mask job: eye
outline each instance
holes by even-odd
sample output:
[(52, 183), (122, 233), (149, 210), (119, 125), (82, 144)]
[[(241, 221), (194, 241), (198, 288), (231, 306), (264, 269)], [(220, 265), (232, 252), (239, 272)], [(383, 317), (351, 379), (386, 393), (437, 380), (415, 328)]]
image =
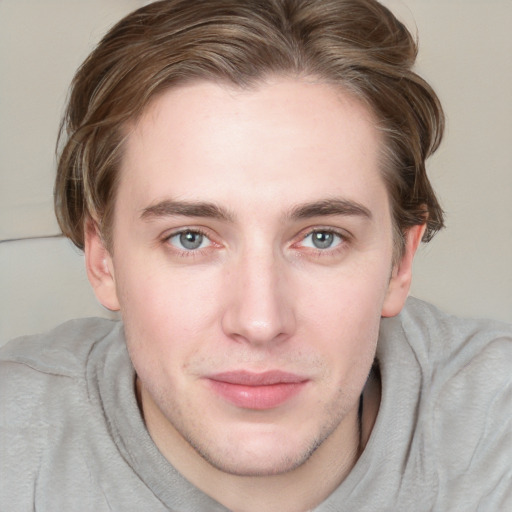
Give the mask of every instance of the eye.
[(208, 247), (211, 243), (207, 236), (202, 233), (198, 231), (190, 230), (185, 230), (187, 231), (182, 231), (173, 235), (168, 238), (168, 242), (172, 245), (181, 250), (192, 251)]
[(314, 230), (305, 236), (302, 242), (302, 246), (308, 247), (319, 250), (331, 249), (341, 244), (343, 240), (342, 236), (333, 231), (325, 230)]

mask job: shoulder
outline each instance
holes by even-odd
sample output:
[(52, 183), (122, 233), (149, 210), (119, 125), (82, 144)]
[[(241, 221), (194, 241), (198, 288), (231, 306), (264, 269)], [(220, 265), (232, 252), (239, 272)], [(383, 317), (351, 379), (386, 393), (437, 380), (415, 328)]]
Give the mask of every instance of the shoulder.
[(26, 366), (38, 372), (56, 375), (68, 376), (76, 376), (77, 371), (83, 368), (93, 347), (107, 337), (110, 333), (119, 328), (119, 322), (98, 318), (86, 318), (70, 320), (45, 333), (17, 338), (12, 340), (0, 348), (0, 364), (5, 367), (12, 365)]
[(108, 354), (111, 346), (120, 338), (115, 334), (121, 327), (115, 322), (96, 318), (71, 320), (46, 333), (14, 339), (0, 349), (0, 379), (2, 390), (0, 401), (2, 412), (1, 427), (12, 430), (14, 426), (32, 428), (37, 417), (46, 418), (45, 422), (52, 422), (52, 417), (58, 411), (64, 411), (67, 400), (75, 400), (81, 393), (86, 393), (88, 361), (92, 353), (99, 350)]
[(418, 346), (423, 344), (433, 357), (440, 358), (453, 354), (453, 350), (461, 345), (477, 351), (488, 347), (489, 343), (495, 340), (502, 340), (504, 348), (512, 341), (512, 324), (484, 319), (473, 319), (463, 318), (444, 313), (433, 305), (410, 296), (403, 310), (394, 321), (400, 324), (409, 341)]
[(505, 503), (512, 504), (512, 378), (512, 325), (494, 321), (463, 319), (442, 313), (437, 308), (412, 298), (390, 328), (396, 337), (401, 337), (411, 349), (422, 376), (422, 381), (418, 406), (418, 422), (425, 436), (425, 448), (432, 459), (438, 478), (440, 503), (448, 509), (457, 508), (462, 502), (471, 505), (479, 501), (485, 510), (498, 510)]
[(45, 418), (44, 423), (52, 423), (56, 420), (55, 415), (62, 414), (68, 401), (80, 402), (77, 398), (87, 392), (87, 380), (88, 362), (92, 353), (101, 352), (107, 354), (120, 337), (115, 334), (121, 329), (117, 322), (94, 318), (71, 320), (46, 333), (14, 339), (0, 349), (0, 379), (2, 390), (0, 401), (2, 416), (0, 423), (3, 429), (13, 430), (15, 424), (21, 428), (32, 428), (37, 418)]
[[(481, 372), (492, 378), (489, 374), (490, 368), (501, 368), (509, 370), (512, 362), (512, 325), (501, 322), (481, 319), (465, 319), (444, 313), (434, 306), (418, 299), (409, 298), (402, 312), (397, 317), (383, 320), (381, 336), (383, 344), (399, 344), (404, 351), (410, 350), (423, 371), (429, 373), (435, 372), (437, 379), (446, 380), (459, 375), (461, 371), (472, 369), (473, 376)], [(383, 351), (389, 351), (388, 347), (384, 346)]]
[[(417, 299), (409, 299), (403, 312), (387, 328), (391, 343), (399, 341), (400, 351), (408, 346), (423, 377), (423, 386), (422, 393), (429, 398), (430, 405), (436, 405), (446, 411), (457, 411), (457, 418), (467, 416), (469, 410), (474, 422), (475, 407), (479, 409), (483, 420), (490, 411), (491, 403), (501, 397), (507, 401), (509, 407), (501, 410), (512, 419), (512, 325), (500, 322), (485, 320), (464, 319), (443, 313), (435, 307)], [(455, 414), (447, 414), (442, 417), (453, 417)]]
[[(4, 482), (8, 482), (0, 494), (0, 503), (11, 508), (15, 502), (20, 509), (29, 509), (37, 491), (36, 481), (49, 475), (61, 475), (62, 468), (71, 471), (66, 465), (67, 460), (77, 461), (84, 446), (81, 436), (85, 417), (89, 424), (95, 421), (92, 417), (94, 412), (88, 386), (89, 359), (94, 352), (107, 358), (112, 347), (120, 342), (120, 337), (115, 334), (121, 327), (115, 322), (99, 319), (71, 320), (44, 334), (14, 339), (0, 349), (0, 434), (4, 442), (0, 444), (0, 473)], [(57, 457), (61, 466), (48, 463), (53, 457)]]

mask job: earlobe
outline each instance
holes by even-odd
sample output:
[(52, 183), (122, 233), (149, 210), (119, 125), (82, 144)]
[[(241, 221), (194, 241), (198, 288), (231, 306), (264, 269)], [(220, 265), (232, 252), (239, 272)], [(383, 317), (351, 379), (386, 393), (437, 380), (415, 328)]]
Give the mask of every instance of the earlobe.
[(423, 236), (426, 226), (427, 225), (415, 225), (408, 229), (405, 235), (406, 242), (404, 254), (398, 263), (394, 266), (383, 307), (382, 312), (382, 317), (390, 317), (395, 316), (400, 312), (404, 305), (407, 298), (412, 280), (412, 268), (414, 256)]
[(116, 311), (120, 309), (116, 291), (114, 271), (111, 255), (106, 248), (99, 232), (98, 226), (92, 219), (86, 222), (85, 233), (85, 246), (84, 250), (87, 275), (98, 301), (109, 310)]

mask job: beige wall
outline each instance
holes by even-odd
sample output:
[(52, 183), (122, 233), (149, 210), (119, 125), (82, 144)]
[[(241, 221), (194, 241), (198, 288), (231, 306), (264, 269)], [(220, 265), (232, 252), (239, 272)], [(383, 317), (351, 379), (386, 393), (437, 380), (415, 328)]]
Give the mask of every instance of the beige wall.
[[(512, 101), (512, 3), (508, 0), (384, 0), (414, 30), (418, 27), (420, 38), (419, 69), (436, 88), (446, 108), (448, 127), (444, 145), (431, 162), (430, 173), (446, 210), (448, 229), (419, 251), (412, 294), (431, 301), (451, 312), (467, 316), (483, 316), (512, 321)], [(53, 149), (68, 84), (75, 69), (104, 31), (123, 14), (147, 2), (131, 0), (1, 0), (0, 5), (0, 241), (0, 333), (0, 339), (48, 328), (68, 318), (106, 313), (95, 301), (84, 275), (82, 257), (66, 240), (37, 238), (56, 234), (58, 230), (52, 213)], [(8, 241), (27, 237), (37, 237), (26, 241)]]

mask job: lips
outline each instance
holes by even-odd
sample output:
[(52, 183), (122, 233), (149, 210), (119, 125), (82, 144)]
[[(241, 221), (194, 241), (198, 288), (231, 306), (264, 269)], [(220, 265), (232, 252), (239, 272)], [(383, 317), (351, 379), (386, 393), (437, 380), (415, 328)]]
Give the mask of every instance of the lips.
[(213, 391), (222, 398), (239, 408), (257, 410), (273, 409), (283, 404), (298, 394), (305, 386), (308, 381), (305, 377), (282, 371), (276, 370), (262, 373), (255, 373), (244, 371), (225, 372), (209, 376), (207, 379)]

